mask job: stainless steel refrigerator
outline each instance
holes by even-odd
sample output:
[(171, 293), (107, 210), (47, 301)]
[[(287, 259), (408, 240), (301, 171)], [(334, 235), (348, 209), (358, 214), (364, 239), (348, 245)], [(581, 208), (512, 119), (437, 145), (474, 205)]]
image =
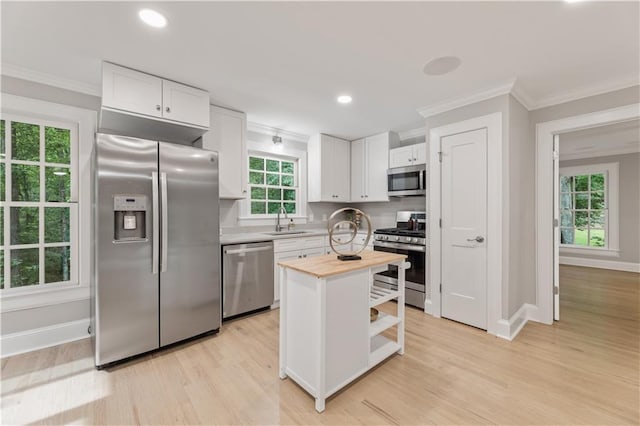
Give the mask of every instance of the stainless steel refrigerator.
[(187, 146), (98, 133), (95, 150), (94, 174), (95, 180), (94, 226), (95, 248), (94, 280), (92, 288), (92, 336), (94, 341), (95, 363), (98, 367), (218, 329), (221, 321), (218, 167), (217, 153)]

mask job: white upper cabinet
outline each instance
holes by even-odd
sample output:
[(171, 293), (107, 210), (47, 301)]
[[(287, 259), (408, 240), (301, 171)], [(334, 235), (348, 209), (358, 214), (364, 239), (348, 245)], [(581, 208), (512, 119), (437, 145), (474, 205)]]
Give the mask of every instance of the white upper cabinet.
[(219, 155), (219, 191), (221, 199), (241, 199), (247, 196), (247, 158), (246, 137), (247, 127), (246, 114), (210, 105), (210, 130), (203, 135), (202, 147), (209, 150), (217, 151)]
[(351, 179), (351, 193), (353, 202), (361, 202), (388, 201), (387, 186), (388, 155), (390, 139), (395, 137), (395, 134), (388, 132), (379, 134), (352, 142), (351, 151), (352, 170)]
[(322, 134), (316, 134), (309, 139), (308, 148), (309, 157), (308, 166), (308, 202), (314, 202), (350, 202), (350, 187), (351, 145), (349, 141)]
[(420, 164), (426, 164), (427, 157), (426, 148), (426, 144), (421, 144), (412, 145), (389, 150), (389, 166), (390, 168), (410, 166)]
[(134, 115), (143, 115), (166, 122), (178, 122), (205, 129), (209, 127), (209, 94), (205, 91), (110, 63), (104, 61), (103, 68), (102, 103), (103, 112), (105, 108), (115, 110)]

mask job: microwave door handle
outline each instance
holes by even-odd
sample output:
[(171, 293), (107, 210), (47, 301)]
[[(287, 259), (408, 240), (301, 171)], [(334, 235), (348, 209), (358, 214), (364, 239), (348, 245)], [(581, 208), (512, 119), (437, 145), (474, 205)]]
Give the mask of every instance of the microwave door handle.
[(425, 170), (423, 169), (419, 171), (419, 188), (420, 190), (424, 190), (425, 188), (425, 175), (424, 177)]

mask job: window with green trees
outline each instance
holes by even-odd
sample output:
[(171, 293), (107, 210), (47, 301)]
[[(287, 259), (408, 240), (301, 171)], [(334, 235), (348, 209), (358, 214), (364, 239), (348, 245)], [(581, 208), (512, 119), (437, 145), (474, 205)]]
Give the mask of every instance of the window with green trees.
[(250, 215), (255, 216), (275, 216), (281, 207), (289, 214), (297, 214), (298, 193), (297, 160), (250, 154), (248, 159), (250, 199)]
[(561, 244), (585, 247), (596, 247), (600, 248), (607, 247), (607, 227), (608, 223), (607, 192), (607, 172), (590, 174), (566, 175), (560, 175), (560, 216)]
[(74, 241), (77, 230), (77, 213), (75, 171), (73, 154), (77, 138), (75, 127), (65, 123), (57, 123), (21, 117), (14, 117), (4, 114), (0, 120), (0, 219), (0, 290), (29, 287), (44, 286), (60, 283), (77, 282), (75, 261), (76, 245)]

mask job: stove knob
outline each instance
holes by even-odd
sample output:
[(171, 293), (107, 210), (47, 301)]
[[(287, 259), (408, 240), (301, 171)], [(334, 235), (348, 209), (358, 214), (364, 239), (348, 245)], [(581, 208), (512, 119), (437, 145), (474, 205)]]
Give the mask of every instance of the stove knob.
[(385, 235), (383, 238), (385, 239), (383, 240), (388, 240), (389, 238), (389, 237)]
[(417, 238), (411, 238), (411, 241), (409, 242), (416, 243), (417, 243)]
[(399, 241), (399, 237), (397, 236), (395, 236), (394, 239), (395, 241)]

